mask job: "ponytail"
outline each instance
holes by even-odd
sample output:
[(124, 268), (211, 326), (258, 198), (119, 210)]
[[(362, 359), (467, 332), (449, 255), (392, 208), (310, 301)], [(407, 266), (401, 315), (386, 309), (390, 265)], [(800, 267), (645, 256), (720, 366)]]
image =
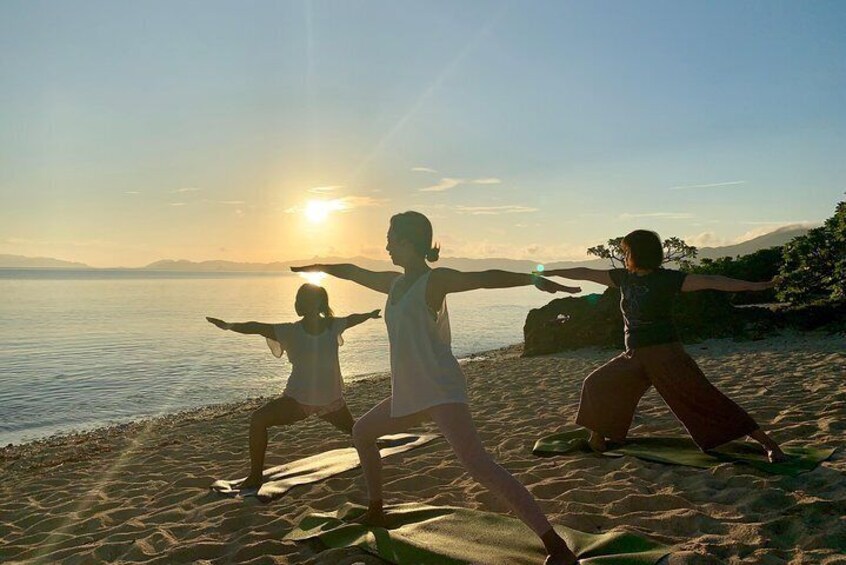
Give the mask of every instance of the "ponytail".
[(433, 234), (431, 222), (424, 214), (414, 211), (408, 211), (391, 216), (390, 226), (400, 238), (410, 242), (416, 251), (429, 262), (434, 262), (438, 260), (440, 249), (439, 245), (432, 246)]

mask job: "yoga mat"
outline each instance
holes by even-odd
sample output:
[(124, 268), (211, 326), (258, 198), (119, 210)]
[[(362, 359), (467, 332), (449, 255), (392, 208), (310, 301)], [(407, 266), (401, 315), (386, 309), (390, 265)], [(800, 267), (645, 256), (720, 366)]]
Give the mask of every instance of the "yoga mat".
[[(709, 468), (725, 462), (742, 463), (771, 474), (794, 476), (812, 470), (832, 455), (836, 449), (824, 449), (812, 447), (783, 447), (783, 451), (791, 458), (785, 463), (770, 463), (760, 446), (746, 442), (731, 442), (703, 453), (689, 437), (634, 437), (626, 440), (625, 444), (609, 443), (609, 450), (600, 454), (609, 457), (633, 456), (643, 460), (674, 465), (681, 465), (702, 468)], [(533, 454), (539, 456), (563, 455), (573, 453), (594, 453), (587, 443), (589, 431), (582, 429), (545, 436), (536, 442), (532, 450)]]
[[(439, 507), (412, 503), (388, 507), (389, 529), (349, 523), (365, 510), (361, 506), (346, 504), (337, 511), (329, 513), (314, 513), (306, 515), (284, 539), (299, 541), (317, 538), (329, 548), (357, 546), (395, 564), (434, 565), (451, 565), (475, 563), (490, 563), (516, 565), (541, 565), (545, 558), (545, 551), (539, 539), (519, 520), (503, 515), (454, 507)], [(652, 565), (670, 552), (671, 548), (639, 535), (615, 529), (602, 534), (589, 534), (561, 526), (554, 526), (583, 565)]]
[[(357, 452), (353, 447), (332, 450), (265, 470), (263, 473), (264, 481), (260, 488), (240, 489), (240, 485), (247, 477), (235, 480), (217, 480), (210, 487), (214, 492), (234, 496), (255, 496), (264, 502), (280, 497), (295, 486), (317, 482), (359, 467), (360, 463)], [(381, 437), (378, 441), (381, 457), (384, 458), (419, 447), (441, 436), (434, 434), (415, 435), (411, 434), (396, 434)]]

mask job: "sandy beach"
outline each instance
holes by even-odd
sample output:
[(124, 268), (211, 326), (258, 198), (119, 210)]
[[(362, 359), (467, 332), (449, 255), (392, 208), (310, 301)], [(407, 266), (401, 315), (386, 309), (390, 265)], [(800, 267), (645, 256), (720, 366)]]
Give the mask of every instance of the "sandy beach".
[[(474, 417), (486, 447), (531, 490), (554, 522), (592, 533), (622, 527), (674, 546), (671, 564), (823, 564), (846, 563), (846, 453), (842, 450), (846, 421), (846, 335), (785, 334), (759, 341), (712, 340), (687, 347), (710, 379), (751, 413), (780, 443), (839, 448), (833, 457), (814, 471), (793, 478), (765, 474), (740, 465), (722, 464), (709, 470), (649, 463), (629, 457), (614, 459), (593, 455), (541, 458), (530, 455), (537, 437), (572, 427), (583, 377), (617, 352), (605, 349), (588, 349), (534, 358), (519, 358), (520, 346), (488, 353), (465, 365)], [(359, 549), (320, 551), (318, 546), (281, 540), (302, 514), (311, 511), (332, 511), (347, 501), (364, 502), (364, 486), (358, 470), (295, 490), (268, 504), (210, 493), (208, 487), (215, 479), (243, 477), (247, 470), (247, 423), (250, 412), (265, 401), (258, 399), (231, 405), (220, 405), (151, 420), (3, 448), (0, 496), (0, 563), (93, 563), (298, 563), (325, 564), (382, 563)], [(385, 470), (387, 503), (420, 502), (505, 512), (501, 503), (466, 475), (442, 440), (387, 460)], [(350, 445), (349, 439), (318, 419), (311, 420), (271, 433), (267, 466)], [(636, 434), (679, 435), (684, 431), (652, 390), (643, 398), (632, 432)], [(347, 386), (347, 400), (356, 417), (389, 393), (389, 377), (382, 375)]]

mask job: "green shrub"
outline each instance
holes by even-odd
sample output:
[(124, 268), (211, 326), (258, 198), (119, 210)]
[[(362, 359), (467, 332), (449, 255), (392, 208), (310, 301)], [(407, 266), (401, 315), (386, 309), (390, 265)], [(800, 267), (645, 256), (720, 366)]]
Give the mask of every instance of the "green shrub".
[(840, 202), (837, 206), (834, 216), (825, 221), (823, 226), (810, 230), (806, 235), (795, 238), (784, 246), (783, 255), (783, 262), (780, 275), (779, 297), (783, 300), (796, 304), (809, 304), (819, 301), (846, 301), (846, 202)]

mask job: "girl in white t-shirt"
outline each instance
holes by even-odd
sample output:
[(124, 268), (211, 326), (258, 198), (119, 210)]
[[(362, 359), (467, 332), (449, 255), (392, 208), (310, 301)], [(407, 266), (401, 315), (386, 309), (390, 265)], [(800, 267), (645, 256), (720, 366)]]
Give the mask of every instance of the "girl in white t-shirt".
[(359, 521), (374, 525), (386, 525), (382, 491), (381, 460), (375, 439), (387, 434), (398, 433), (424, 421), (433, 421), (448, 441), (462, 464), (476, 480), (502, 499), (542, 540), (548, 552), (547, 565), (571, 565), (577, 561), (566, 543), (553, 528), (528, 490), (506, 470), (495, 462), (485, 449), (474, 426), (469, 409), (464, 375), (451, 349), (449, 319), (446, 302), (446, 294), (485, 288), (503, 288), (530, 285), (547, 292), (578, 292), (580, 288), (566, 287), (539, 276), (495, 270), (479, 272), (464, 272), (444, 268), (432, 269), (426, 262), (438, 260), (439, 247), (432, 247), (432, 228), (428, 218), (417, 212), (405, 212), (392, 217), (387, 235), (387, 250), (394, 264), (403, 269), (402, 273), (394, 271), (374, 272), (352, 265), (313, 265), (291, 268), (295, 271), (320, 271), (355, 282), (371, 289), (388, 295), (385, 314), (390, 346), (392, 394), (357, 421), (353, 431), (353, 441), (361, 460), (369, 497), (369, 509)]
[(326, 290), (319, 286), (304, 283), (296, 294), (295, 309), (301, 319), (293, 323), (268, 324), (259, 322), (229, 323), (219, 319), (206, 317), (209, 322), (222, 329), (244, 334), (257, 334), (265, 337), (274, 356), (279, 357), (286, 351), (293, 369), (281, 397), (273, 400), (254, 412), (251, 417), (249, 442), (251, 465), (250, 474), (240, 488), (258, 488), (262, 483), (262, 475), (267, 444), (267, 429), (272, 426), (288, 425), (314, 414), (349, 435), (352, 431), (354, 420), (344, 400), (337, 348), (343, 344), (342, 331), (372, 318), (380, 318), (380, 310), (338, 318), (333, 317)]

